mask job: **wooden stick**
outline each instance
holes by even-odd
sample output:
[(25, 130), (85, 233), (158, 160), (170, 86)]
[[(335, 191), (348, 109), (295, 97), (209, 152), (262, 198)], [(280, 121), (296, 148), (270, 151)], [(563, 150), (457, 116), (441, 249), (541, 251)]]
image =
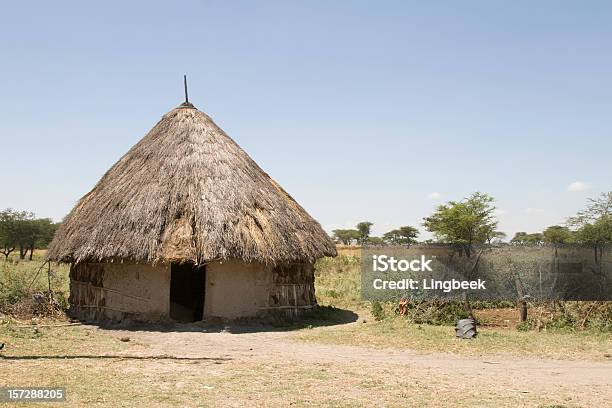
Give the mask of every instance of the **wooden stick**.
[(13, 327), (20, 328), (29, 328), (48, 327), (46, 328), (53, 327), (60, 327), (73, 326), (82, 325), (82, 323), (78, 322), (76, 323), (57, 324), (55, 325), (29, 325), (19, 326), (15, 326)]

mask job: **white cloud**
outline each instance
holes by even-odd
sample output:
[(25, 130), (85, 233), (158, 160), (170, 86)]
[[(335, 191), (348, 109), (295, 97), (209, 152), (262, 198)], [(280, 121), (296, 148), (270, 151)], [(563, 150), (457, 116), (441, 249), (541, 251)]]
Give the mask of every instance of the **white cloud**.
[(506, 214), (506, 211), (502, 209), (496, 208), (498, 209), (495, 209), (494, 213), (497, 215), (502, 215)]
[(441, 198), (442, 195), (438, 192), (433, 192), (429, 194), (428, 195), (427, 197), (431, 199), (437, 199)]
[(590, 189), (591, 185), (588, 183), (580, 181), (576, 181), (568, 185), (567, 190), (571, 192), (577, 192), (584, 191)]

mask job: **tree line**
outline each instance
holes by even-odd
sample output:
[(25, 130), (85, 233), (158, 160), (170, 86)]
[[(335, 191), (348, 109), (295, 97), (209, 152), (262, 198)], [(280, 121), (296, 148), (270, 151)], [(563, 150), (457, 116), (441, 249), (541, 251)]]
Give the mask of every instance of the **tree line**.
[(578, 212), (576, 216), (570, 217), (567, 220), (566, 225), (554, 225), (547, 228), (542, 233), (537, 233), (517, 232), (511, 241), (513, 243), (522, 244), (526, 243), (531, 244), (552, 243), (550, 244), (564, 244), (575, 243), (591, 245), (602, 245), (612, 242), (612, 191), (607, 193), (602, 193), (598, 198), (589, 198), (586, 209)]
[(20, 259), (25, 259), (29, 251), (29, 259), (32, 260), (34, 249), (46, 248), (53, 236), (59, 224), (55, 223), (49, 218), (36, 218), (34, 213), (27, 211), (16, 211), (10, 208), (0, 211), (0, 253), (4, 255), (6, 261), (11, 253), (18, 250)]
[(359, 244), (369, 244), (373, 245), (386, 244), (410, 244), (418, 242), (416, 239), (419, 234), (419, 230), (411, 226), (403, 226), (385, 233), (380, 237), (371, 236), (371, 228), (374, 224), (368, 221), (357, 223), (355, 229), (337, 229), (332, 231), (332, 238), (338, 243), (346, 245)]
[[(457, 244), (464, 244), (469, 247), (473, 244), (479, 243), (490, 242), (495, 239), (504, 238), (504, 234), (496, 230), (497, 222), (494, 216), (494, 199), (486, 194), (477, 192), (461, 201), (451, 201), (446, 204), (438, 206), (432, 215), (423, 219), (423, 226), (434, 235), (435, 239), (426, 240), (425, 243), (434, 242), (451, 242)], [(332, 231), (332, 236), (336, 242), (348, 245), (352, 244), (391, 245), (410, 245), (418, 242), (419, 230), (413, 226), (402, 226), (384, 233), (381, 237), (370, 236), (372, 222), (365, 221), (357, 224), (355, 229), (339, 229)]]
[[(498, 222), (495, 216), (494, 198), (486, 193), (476, 192), (460, 201), (450, 201), (437, 207), (432, 215), (423, 219), (422, 226), (435, 237), (424, 242), (452, 243), (461, 246), (469, 258), (473, 244), (500, 243), (506, 238), (506, 234), (498, 230)], [(592, 247), (601, 252), (603, 246), (612, 243), (612, 190), (595, 198), (590, 198), (585, 209), (568, 218), (565, 225), (553, 225), (540, 232), (533, 233), (517, 232), (509, 243), (514, 244), (564, 244), (575, 243)], [(417, 243), (419, 230), (412, 226), (403, 226), (385, 233), (380, 237), (370, 236), (373, 222), (365, 221), (357, 224), (355, 229), (337, 229), (332, 232), (332, 236), (337, 243), (348, 245), (354, 244), (389, 245), (397, 244), (406, 245)]]

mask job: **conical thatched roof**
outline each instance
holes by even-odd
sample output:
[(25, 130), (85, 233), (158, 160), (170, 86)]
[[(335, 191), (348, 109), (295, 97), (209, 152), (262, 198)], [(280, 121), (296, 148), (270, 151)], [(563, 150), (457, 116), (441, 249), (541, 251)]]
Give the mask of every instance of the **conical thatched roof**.
[(233, 258), (270, 264), (307, 261), (336, 254), (335, 246), (317, 222), (204, 113), (186, 103), (164, 115), (148, 134), (127, 152), (77, 204), (61, 225), (49, 247), (48, 258), (53, 261), (72, 262), (89, 261), (173, 262), (190, 261), (199, 262)]

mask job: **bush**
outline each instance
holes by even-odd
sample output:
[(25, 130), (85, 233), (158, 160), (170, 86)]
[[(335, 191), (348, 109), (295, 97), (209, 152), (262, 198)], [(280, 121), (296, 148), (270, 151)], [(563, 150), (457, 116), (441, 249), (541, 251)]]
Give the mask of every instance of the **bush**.
[(421, 324), (444, 325), (454, 325), (457, 320), (467, 318), (468, 314), (464, 308), (462, 302), (456, 301), (439, 301), (433, 300), (429, 301), (412, 302), (408, 304), (406, 318), (413, 323)]
[(18, 256), (9, 257), (8, 261), (0, 261), (0, 312), (7, 314), (25, 317), (37, 315), (46, 315), (61, 314), (68, 306), (67, 294), (69, 281), (67, 265), (51, 265), (51, 288), (53, 292), (53, 302), (49, 293), (48, 270), (44, 260), (44, 252), (35, 251), (33, 261), (14, 259)]
[(385, 311), (380, 302), (376, 301), (372, 301), (374, 302), (371, 302), (371, 312), (373, 316), (376, 321), (379, 321), (384, 319), (386, 315)]
[(525, 328), (540, 330), (580, 330), (587, 329), (608, 332), (612, 331), (612, 302), (606, 301), (572, 301), (562, 302), (559, 301), (555, 302), (544, 302), (533, 305), (530, 312), (530, 317), (525, 324)]

